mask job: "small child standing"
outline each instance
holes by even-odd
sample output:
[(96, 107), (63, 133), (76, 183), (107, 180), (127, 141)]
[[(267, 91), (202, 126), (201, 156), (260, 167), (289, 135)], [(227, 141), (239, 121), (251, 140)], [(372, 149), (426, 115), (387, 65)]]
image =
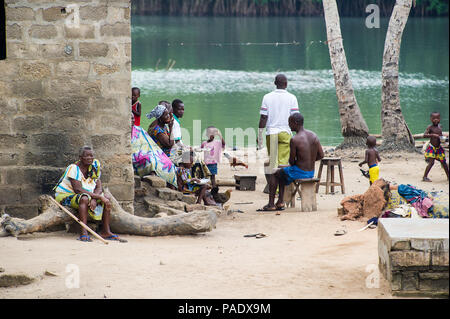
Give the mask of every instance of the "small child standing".
[(430, 115), (430, 120), (432, 124), (428, 126), (423, 136), (425, 138), (430, 138), (429, 145), (425, 151), (425, 160), (428, 164), (425, 170), (423, 178), (423, 182), (430, 182), (432, 181), (428, 178), (428, 174), (434, 164), (434, 161), (437, 160), (440, 162), (447, 176), (447, 180), (449, 180), (449, 171), (448, 166), (446, 162), (445, 156), (445, 152), (441, 144), (442, 133), (442, 129), (440, 125), (440, 112), (432, 112)]
[[(213, 190), (216, 186), (215, 176), (218, 172), (217, 168), (217, 164), (220, 163), (221, 155), (223, 150), (225, 146), (225, 142), (218, 129), (213, 126), (209, 126), (206, 132), (208, 139), (201, 144), (201, 149), (206, 148), (210, 150), (204, 150), (204, 161), (208, 168), (211, 174), (211, 182)], [(219, 136), (220, 140), (215, 140), (215, 136)]]
[(211, 195), (207, 193), (208, 184), (201, 185), (200, 180), (196, 178), (192, 178), (192, 170), (191, 170), (193, 163), (193, 153), (191, 150), (190, 152), (186, 152), (182, 154), (183, 159), (189, 158), (189, 160), (184, 160), (180, 163), (177, 172), (177, 179), (178, 191), (189, 194), (193, 194), (197, 195), (197, 204), (201, 204), (202, 199), (205, 205), (212, 206), (217, 205)]
[(362, 165), (367, 163), (369, 167), (369, 181), (370, 185), (379, 178), (379, 168), (378, 164), (381, 160), (378, 151), (375, 146), (376, 146), (376, 138), (373, 136), (368, 136), (366, 142), (366, 144), (368, 148), (365, 153), (365, 160), (359, 163), (360, 168)]
[(141, 104), (139, 100), (138, 100), (140, 96), (140, 89), (136, 87), (133, 87), (132, 90), (132, 112), (134, 116), (134, 125), (136, 126), (140, 126), (141, 108)]

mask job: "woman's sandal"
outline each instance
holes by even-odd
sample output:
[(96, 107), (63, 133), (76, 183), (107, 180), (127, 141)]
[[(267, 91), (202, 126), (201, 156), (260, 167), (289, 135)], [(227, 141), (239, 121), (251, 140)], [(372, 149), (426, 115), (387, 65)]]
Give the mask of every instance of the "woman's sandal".
[(84, 242), (92, 242), (92, 238), (91, 240), (90, 236), (86, 235), (81, 235), (77, 240)]
[(256, 210), (257, 212), (268, 211), (276, 211), (278, 210), (277, 207), (270, 207), (267, 205), (263, 206), (265, 207)]
[(124, 243), (128, 242), (126, 241), (128, 240), (122, 239), (118, 236), (116, 235), (112, 235), (104, 238), (105, 240), (118, 241)]

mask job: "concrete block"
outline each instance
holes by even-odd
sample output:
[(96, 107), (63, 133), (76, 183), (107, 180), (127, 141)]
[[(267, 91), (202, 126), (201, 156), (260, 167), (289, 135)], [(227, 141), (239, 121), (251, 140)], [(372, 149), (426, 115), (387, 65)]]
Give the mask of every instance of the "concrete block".
[(183, 194), (181, 200), (186, 203), (191, 205), (196, 203), (197, 201), (197, 197), (194, 195), (189, 195)]
[(64, 29), (65, 37), (69, 39), (95, 39), (95, 27), (92, 25), (80, 24), (79, 28), (65, 26)]
[(180, 201), (182, 197), (182, 193), (168, 188), (158, 188), (156, 191), (158, 197), (164, 200), (165, 200), (171, 201), (180, 199)]
[(24, 7), (11, 7), (7, 6), (6, 9), (6, 21), (31, 21), (35, 19), (35, 12), (32, 8)]
[(12, 204), (16, 204), (20, 202), (20, 188), (15, 186), (1, 185), (0, 186), (0, 205), (4, 205), (6, 204), (10, 205)]
[[(9, 166), (18, 165), (19, 162), (22, 157), (21, 154), (16, 153), (12, 152), (14, 153), (7, 152), (9, 153), (3, 152), (1, 153), (0, 154), (0, 167), (3, 166)], [(0, 182), (1, 184), (1, 180)]]
[(31, 38), (40, 39), (51, 39), (57, 37), (58, 33), (56, 27), (52, 25), (32, 25), (29, 30), (29, 34)]
[(118, 37), (129, 37), (131, 29), (130, 28), (130, 24), (128, 23), (114, 23), (116, 24), (108, 25), (103, 25), (100, 30), (100, 32), (101, 36)]
[(166, 202), (166, 205), (171, 208), (182, 211), (183, 211), (184, 213), (186, 204), (183, 202), (176, 200), (178, 201), (170, 201)]
[(186, 212), (190, 212), (198, 210), (204, 210), (207, 208), (201, 204), (186, 204), (185, 208)]
[(106, 19), (108, 11), (108, 10), (106, 6), (95, 6), (88, 5), (84, 6), (81, 6), (79, 10), (80, 16), (80, 20), (89, 20), (96, 21), (96, 22), (100, 20)]
[[(5, 212), (11, 216), (12, 217), (27, 219), (30, 219), (39, 215), (39, 206), (37, 205), (25, 205), (21, 204), (19, 205), (7, 205), (5, 208)], [(1, 199), (1, 194), (0, 197)]]
[(90, 63), (85, 61), (65, 61), (58, 63), (56, 66), (56, 72), (57, 76), (68, 77), (75, 78), (73, 77), (83, 78), (87, 79), (87, 78), (89, 74), (90, 67)]
[(63, 20), (67, 18), (67, 14), (64, 13), (60, 10), (64, 9), (64, 7), (58, 6), (57, 7), (53, 7), (45, 9), (41, 9), (42, 13), (42, 16), (43, 20), (50, 22), (53, 22), (59, 20)]
[(391, 289), (394, 291), (398, 291), (402, 289), (402, 273), (400, 272), (393, 272), (392, 274), (391, 285)]
[(112, 65), (98, 64), (94, 64), (94, 72), (99, 75), (107, 75), (115, 73), (120, 71), (120, 66), (116, 64)]
[(108, 45), (103, 43), (88, 43), (84, 42), (79, 44), (79, 52), (80, 56), (85, 57), (106, 57), (108, 53), (109, 49)]
[(13, 127), (15, 131), (18, 131), (26, 133), (43, 130), (45, 122), (44, 117), (40, 116), (33, 116), (29, 115), (31, 116), (22, 117), (18, 117), (13, 120)]
[(30, 80), (26, 81), (14, 81), (12, 84), (12, 92), (15, 96), (29, 98), (39, 98), (45, 95), (44, 93), (44, 89), (43, 84), (41, 80)]
[(142, 178), (142, 181), (147, 183), (151, 186), (157, 188), (164, 188), (166, 185), (166, 181), (161, 178), (155, 175), (147, 175)]
[(38, 62), (26, 62), (21, 65), (19, 72), (19, 74), (22, 78), (27, 79), (42, 79), (51, 76), (51, 70), (50, 65), (44, 63)]
[(418, 273), (416, 272), (403, 272), (402, 275), (402, 290), (407, 291), (413, 291), (418, 290), (419, 286), (419, 282)]
[(415, 251), (392, 251), (389, 253), (390, 257), (390, 261), (393, 269), (400, 267), (426, 267), (430, 266), (430, 258), (431, 256), (429, 252)]
[(18, 24), (13, 24), (11, 25), (6, 25), (6, 32), (8, 39), (10, 39), (21, 40), (23, 36), (22, 27)]
[(434, 252), (444, 251), (448, 251), (449, 249), (449, 242), (448, 238), (446, 239), (443, 238), (439, 239), (431, 239), (415, 238), (411, 238), (410, 243), (411, 241), (411, 248), (415, 250), (425, 251), (429, 251), (431, 250)]
[(112, 184), (108, 183), (107, 187), (108, 187), (112, 195), (119, 201), (133, 201), (134, 199), (134, 185), (130, 183), (131, 184)]
[(401, 240), (397, 241), (393, 240), (391, 242), (391, 250), (409, 250), (411, 249), (411, 245), (409, 240)]
[(449, 251), (441, 251), (439, 252), (432, 252), (432, 256), (431, 261), (432, 266), (443, 266), (448, 268), (449, 266)]

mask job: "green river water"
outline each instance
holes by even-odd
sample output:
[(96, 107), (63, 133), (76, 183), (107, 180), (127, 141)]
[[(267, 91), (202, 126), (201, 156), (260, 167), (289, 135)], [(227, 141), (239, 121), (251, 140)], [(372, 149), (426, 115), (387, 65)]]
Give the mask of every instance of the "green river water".
[[(143, 112), (140, 125), (146, 129), (151, 121), (144, 116), (161, 100), (182, 99), (185, 105), (185, 115), (181, 120), (182, 127), (189, 130), (191, 137), (182, 136), (186, 144), (198, 144), (193, 140), (194, 120), (201, 120), (201, 130), (212, 124), (224, 132), (226, 128), (256, 129), (259, 121), (259, 110), (263, 95), (274, 89), (273, 80), (278, 71), (288, 76), (288, 90), (298, 97), (300, 112), (305, 116), (305, 127), (317, 133), (323, 145), (338, 145), (342, 140), (336, 95), (327, 46), (323, 42), (327, 39), (324, 18), (272, 17), (268, 18), (132, 16), (132, 85), (140, 87)], [(404, 116), (413, 134), (423, 132), (429, 123), (429, 112), (436, 110), (441, 112), (441, 124), (445, 132), (449, 130), (449, 46), (447, 18), (410, 18), (404, 31), (399, 64), (401, 105)], [(341, 18), (341, 29), (351, 78), (358, 103), (371, 133), (381, 133), (380, 111), (381, 107), (381, 66), (388, 19), (381, 19), (380, 28), (365, 28), (365, 18)], [(244, 139), (244, 145), (235, 140), (238, 147), (255, 145), (255, 139)], [(175, 61), (175, 65), (168, 71), (169, 61)]]

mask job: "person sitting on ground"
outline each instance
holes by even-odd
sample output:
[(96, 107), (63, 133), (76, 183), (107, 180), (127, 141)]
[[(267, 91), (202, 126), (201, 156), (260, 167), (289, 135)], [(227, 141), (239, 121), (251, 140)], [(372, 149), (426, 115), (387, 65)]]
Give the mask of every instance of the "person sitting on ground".
[[(219, 130), (213, 126), (209, 126), (206, 132), (208, 139), (201, 144), (201, 149), (206, 149), (204, 152), (204, 161), (208, 168), (211, 174), (211, 183), (213, 190), (216, 186), (215, 176), (218, 174), (217, 166), (220, 162), (222, 151), (225, 146), (225, 142)], [(219, 136), (220, 140), (215, 140), (215, 136)]]
[(429, 143), (424, 155), (425, 156), (425, 160), (428, 164), (425, 170), (423, 178), (423, 182), (430, 182), (432, 181), (428, 178), (428, 174), (433, 166), (435, 160), (438, 160), (443, 168), (447, 176), (447, 180), (449, 180), (449, 169), (447, 163), (446, 164), (445, 152), (441, 144), (441, 138), (443, 134), (442, 129), (440, 125), (440, 112), (432, 112), (430, 115), (430, 120), (432, 124), (428, 126), (423, 136), (425, 138), (430, 138)]
[[(306, 179), (314, 177), (315, 161), (321, 160), (324, 156), (323, 149), (317, 136), (314, 132), (304, 129), (303, 125), (304, 119), (300, 113), (294, 113), (289, 118), (289, 126), (291, 130), (297, 132), (290, 140), (290, 153), (289, 162), (290, 166), (278, 169), (272, 175), (270, 179), (269, 190), (269, 203), (257, 211), (276, 211), (279, 216), (281, 210), (285, 210), (285, 204), (283, 200), (284, 196), (284, 191), (285, 185), (288, 185), (297, 179)], [(279, 197), (275, 206), (274, 202), (277, 186), (279, 186)]]
[(381, 160), (377, 149), (376, 148), (376, 138), (373, 136), (368, 136), (366, 142), (366, 144), (368, 148), (365, 152), (365, 160), (359, 163), (359, 167), (363, 166), (362, 165), (367, 163), (369, 167), (369, 183), (371, 186), (373, 182), (379, 178), (379, 168), (378, 164)]
[[(157, 119), (157, 123), (154, 128), (149, 131), (148, 133), (151, 137), (163, 151), (166, 155), (170, 157), (170, 153), (171, 149), (174, 144), (174, 140), (170, 138), (170, 131), (172, 128), (173, 122), (171, 122), (171, 118), (169, 113), (166, 107), (162, 105), (157, 105), (151, 112), (145, 115), (150, 119), (155, 118)], [(168, 127), (165, 125), (168, 124)]]
[(197, 204), (200, 204), (203, 199), (204, 204), (208, 206), (213, 206), (217, 205), (212, 196), (208, 191), (208, 184), (201, 184), (201, 181), (197, 178), (193, 178), (192, 175), (191, 169), (193, 165), (194, 159), (193, 160), (194, 155), (192, 151), (189, 152), (184, 152), (182, 156), (184, 160), (180, 162), (177, 173), (177, 178), (178, 190), (186, 194), (193, 194), (197, 195)]
[[(68, 166), (54, 189), (56, 201), (65, 206), (68, 206), (78, 210), (80, 221), (87, 225), (88, 216), (95, 221), (102, 220), (102, 227), (99, 235), (108, 240), (124, 241), (110, 231), (110, 217), (111, 207), (110, 198), (104, 194), (100, 178), (101, 177), (100, 162), (94, 158), (94, 153), (92, 148), (88, 146), (83, 146), (79, 152), (79, 160), (75, 163)], [(80, 241), (88, 242), (92, 241), (85, 228), (81, 227)]]
[(140, 93), (140, 89), (136, 87), (133, 87), (132, 90), (132, 113), (134, 116), (134, 125), (140, 126), (140, 120), (142, 107), (140, 101), (139, 102)]

